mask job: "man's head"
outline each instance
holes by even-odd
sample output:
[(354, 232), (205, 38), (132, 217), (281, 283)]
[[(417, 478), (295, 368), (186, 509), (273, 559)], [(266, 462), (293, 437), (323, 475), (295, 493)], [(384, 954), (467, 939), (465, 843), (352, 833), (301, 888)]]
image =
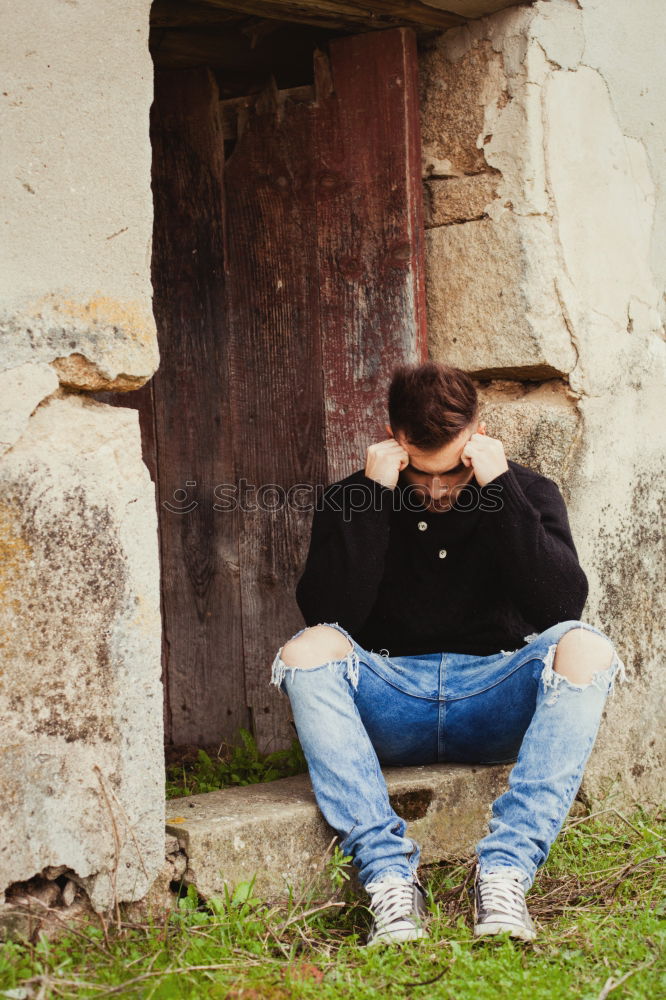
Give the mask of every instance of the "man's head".
[(389, 389), (388, 402), (390, 424), (386, 425), (387, 430), (409, 454), (410, 463), (401, 473), (402, 480), (417, 490), (428, 510), (434, 513), (448, 510), (455, 500), (458, 491), (473, 479), (474, 471), (470, 462), (461, 458), (464, 447), (473, 433), (486, 433), (485, 423), (478, 421), (478, 398), (476, 388), (467, 374), (460, 369), (431, 362), (416, 366), (401, 366), (394, 371)]

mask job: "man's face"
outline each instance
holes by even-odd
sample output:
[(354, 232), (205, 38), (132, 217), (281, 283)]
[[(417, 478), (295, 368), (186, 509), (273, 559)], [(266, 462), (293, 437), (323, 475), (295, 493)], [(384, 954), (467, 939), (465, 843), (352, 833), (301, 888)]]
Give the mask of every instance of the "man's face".
[(485, 424), (474, 421), (447, 445), (433, 451), (423, 451), (411, 445), (399, 430), (393, 437), (409, 453), (410, 463), (400, 474), (402, 481), (411, 485), (417, 497), (430, 513), (441, 513), (450, 509), (454, 502), (460, 489), (471, 481), (474, 475), (473, 465), (466, 466), (461, 459), (461, 454), (470, 437), (476, 432), (485, 433)]

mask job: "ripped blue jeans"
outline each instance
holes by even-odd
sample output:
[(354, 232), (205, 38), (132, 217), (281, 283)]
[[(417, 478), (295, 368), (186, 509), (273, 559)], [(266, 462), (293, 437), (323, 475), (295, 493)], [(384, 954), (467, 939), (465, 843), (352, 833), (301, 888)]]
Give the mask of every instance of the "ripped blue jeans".
[(609, 668), (595, 673), (590, 684), (576, 685), (552, 669), (557, 643), (569, 629), (584, 628), (608, 637), (586, 622), (571, 620), (554, 625), (538, 635), (525, 636), (526, 645), (515, 651), (502, 651), (486, 656), (450, 653), (390, 657), (387, 651), (366, 651), (337, 623), (327, 623), (344, 634), (353, 646), (345, 657), (310, 669), (287, 667), (277, 650), (270, 680), (288, 695), (318, 806), (330, 826), (339, 833), (342, 851), (352, 855), (362, 885), (389, 875), (408, 877), (416, 871), (421, 849), (406, 833), (407, 823), (392, 809), (380, 765), (425, 765), (437, 762), (516, 763), (509, 774), (508, 789), (493, 802), (488, 834), (475, 845), (482, 873), (507, 865), (521, 870), (525, 889), (531, 888), (537, 868), (543, 865), (580, 786), (584, 769), (597, 735), (606, 698), (614, 688), (615, 674), (626, 681), (626, 669), (609, 639)]

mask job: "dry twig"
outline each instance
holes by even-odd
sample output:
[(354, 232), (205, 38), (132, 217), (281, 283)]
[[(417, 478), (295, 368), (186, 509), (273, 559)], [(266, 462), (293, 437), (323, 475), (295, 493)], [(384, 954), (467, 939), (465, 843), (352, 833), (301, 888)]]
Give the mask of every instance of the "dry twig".
[(611, 991), (623, 984), (629, 977), (634, 975), (640, 971), (654, 964), (656, 957), (654, 957), (649, 961), (644, 963), (631, 970), (626, 973), (616, 981), (611, 977), (608, 978), (597, 999), (598, 1000), (606, 1000)]
[(59, 922), (65, 926), (68, 932), (73, 934), (78, 937), (82, 938), (86, 945), (92, 944), (102, 952), (107, 957), (111, 958), (111, 953), (95, 940), (92, 940), (85, 934), (73, 927), (71, 920), (68, 920), (59, 913), (56, 908), (50, 906), (29, 893), (27, 893), (27, 897), (31, 902), (30, 904), (20, 903), (12, 904), (16, 909), (26, 910), (30, 913), (33, 913), (31, 904), (35, 903), (48, 913), (54, 916)]
[(111, 820), (114, 840), (114, 850), (115, 854), (113, 870), (111, 876), (113, 899), (116, 919), (117, 929), (120, 930), (121, 924), (121, 917), (117, 891), (117, 874), (120, 861), (121, 844), (117, 824), (105, 786), (105, 783), (99, 765), (94, 764), (92, 768), (96, 771), (102, 792), (104, 798), (108, 809)]
[(344, 907), (347, 904), (343, 901), (334, 901), (330, 900), (321, 906), (314, 907), (300, 913), (286, 921), (278, 931), (279, 934), (283, 933), (287, 927), (304, 919), (316, 913), (327, 909)]
[[(582, 823), (587, 822), (599, 816), (610, 813), (614, 814), (640, 836), (642, 836), (642, 832), (623, 815), (620, 811), (612, 807), (610, 807), (590, 814), (581, 818), (567, 822), (563, 829), (564, 832)], [(644, 827), (645, 830), (661, 841), (665, 838), (648, 827)]]

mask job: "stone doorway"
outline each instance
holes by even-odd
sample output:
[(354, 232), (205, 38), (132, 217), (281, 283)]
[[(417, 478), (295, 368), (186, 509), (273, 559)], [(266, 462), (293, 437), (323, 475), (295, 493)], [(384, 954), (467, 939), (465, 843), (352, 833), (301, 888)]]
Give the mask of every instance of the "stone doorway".
[[(303, 624), (292, 593), (306, 554), (312, 507), (318, 488), (362, 467), (368, 434), (383, 430), (382, 401), (392, 365), (425, 357), (424, 252), (416, 36), (410, 27), (356, 33), (274, 22), (278, 39), (261, 67), (231, 56), (228, 41), (195, 56), (186, 43), (154, 33), (155, 97), (151, 112), (154, 210), (152, 277), (161, 362), (154, 379), (134, 393), (97, 393), (97, 399), (139, 409), (144, 457), (156, 486), (160, 541), (166, 746), (209, 746), (236, 739), (240, 726), (251, 730), (264, 750), (289, 744), (294, 734), (286, 702), (268, 684), (270, 664), (278, 646)], [(295, 55), (285, 64), (284, 47)]]

